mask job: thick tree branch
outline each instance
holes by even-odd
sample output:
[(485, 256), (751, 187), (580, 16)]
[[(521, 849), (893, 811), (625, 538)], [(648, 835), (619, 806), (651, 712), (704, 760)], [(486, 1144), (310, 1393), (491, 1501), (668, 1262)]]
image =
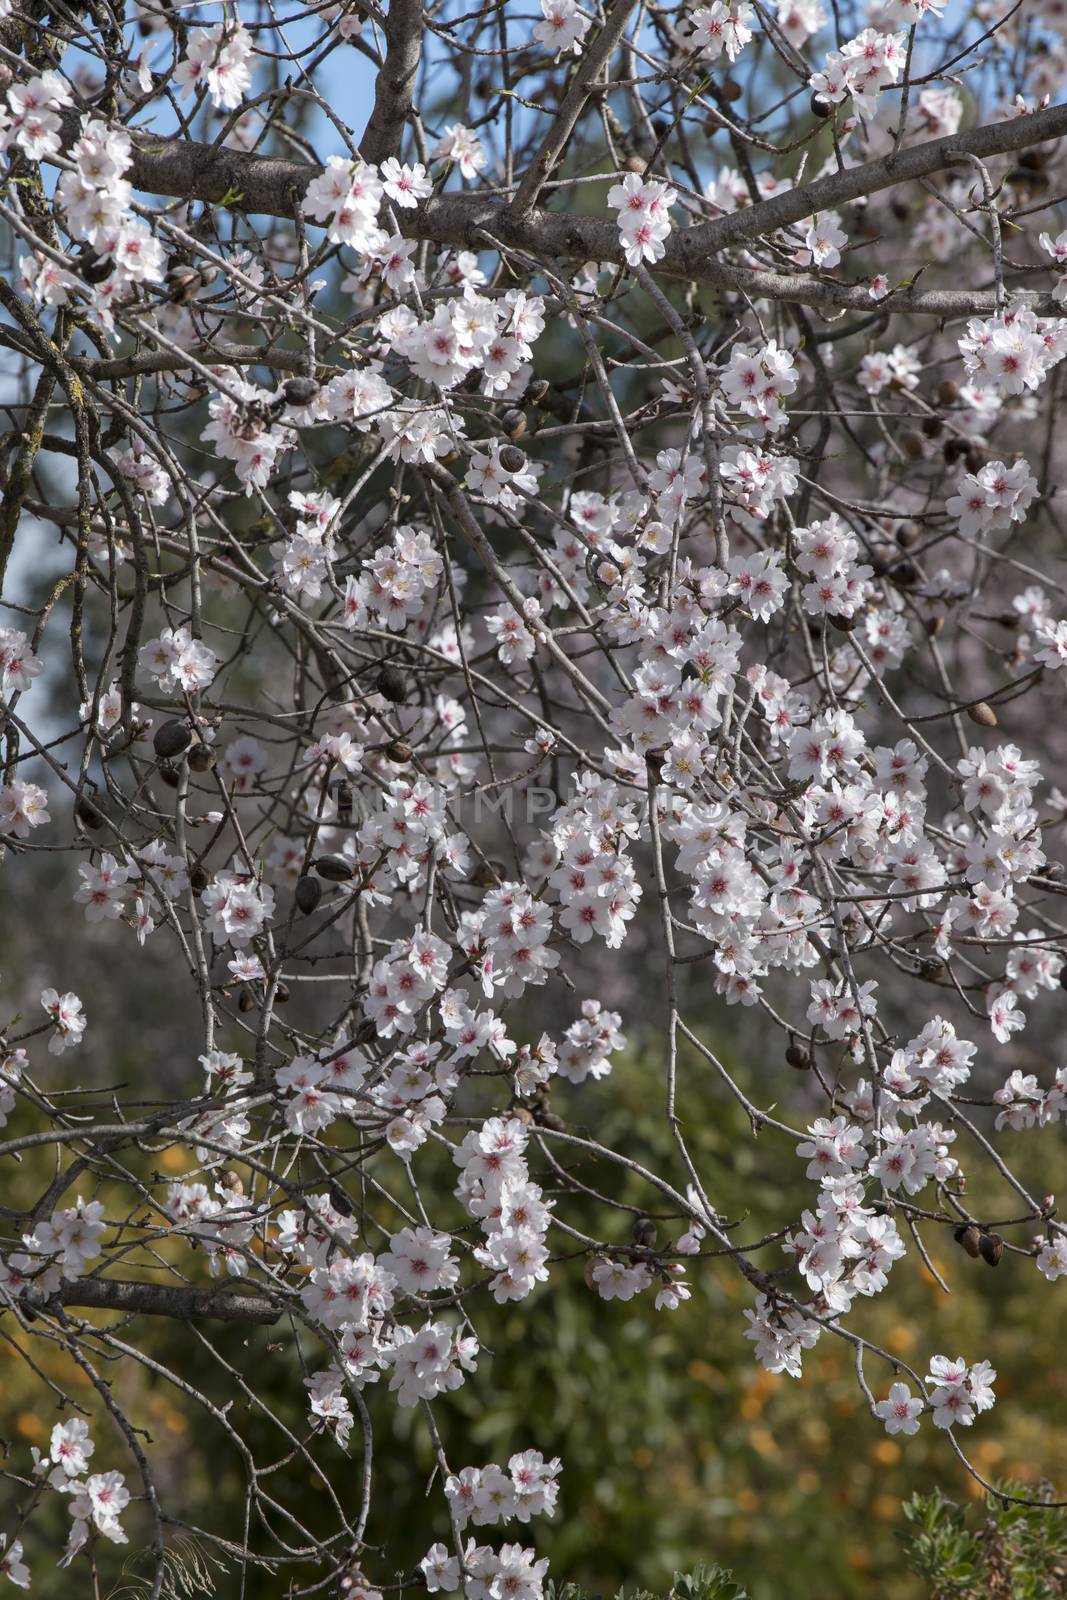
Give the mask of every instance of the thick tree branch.
[(359, 148), (363, 159), (372, 164), (399, 154), (404, 127), (411, 108), (420, 60), (424, 24), (421, 0), (391, 0), (383, 26), (386, 42), (385, 62), (376, 79), (374, 107)]
[(704, 223), (679, 235), (679, 250), (683, 260), (756, 238), (806, 218), (903, 183), (927, 177), (954, 165), (961, 155), (972, 155), (983, 159), (1028, 148), (1063, 136), (1067, 131), (1067, 103), (1026, 116), (988, 124), (948, 138), (935, 139), (821, 178), (726, 216)]
[[(829, 309), (872, 309), (866, 287), (835, 284), (809, 274), (762, 273), (717, 261), (718, 251), (758, 238), (814, 214), (948, 168), (964, 153), (984, 158), (1041, 144), (1067, 134), (1067, 105), (1059, 105), (1029, 116), (987, 125), (948, 139), (937, 139), (818, 180), (739, 211), (672, 234), (656, 271), (724, 288), (743, 288), (750, 293)], [(136, 141), (132, 181), (148, 193), (219, 203), (224, 199), (250, 213), (290, 217), (319, 167), (190, 141), (141, 139)], [(456, 248), (487, 248), (492, 242), (538, 255), (622, 263), (618, 232), (613, 220), (534, 209), (524, 214), (503, 200), (472, 194), (449, 194), (402, 213), (398, 220), (405, 235)], [(993, 291), (905, 289), (885, 303), (892, 309), (941, 317), (992, 313)], [(1047, 315), (1062, 314), (1062, 307), (1043, 296), (1038, 308)]]
[(170, 350), (143, 351), (137, 354), (109, 359), (71, 358), (71, 366), (97, 381), (120, 380), (139, 375), (172, 371), (187, 373), (190, 359), (206, 365), (259, 366), (284, 373), (300, 373), (306, 369), (306, 355), (299, 351), (253, 345), (219, 344), (192, 348), (187, 355)]
[(280, 1318), (281, 1310), (265, 1296), (226, 1289), (202, 1289), (182, 1286), (90, 1277), (74, 1281), (65, 1281), (56, 1293), (46, 1294), (30, 1290), (21, 1295), (19, 1303), (42, 1309), (55, 1305), (170, 1317), (181, 1320), (211, 1320), (272, 1324)]

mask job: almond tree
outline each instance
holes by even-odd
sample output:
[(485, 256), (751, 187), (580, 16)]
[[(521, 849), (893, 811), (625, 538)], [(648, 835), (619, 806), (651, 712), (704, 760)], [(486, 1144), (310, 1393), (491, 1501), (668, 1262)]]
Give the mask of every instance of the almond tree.
[[(151, 1546), (153, 1595), (164, 1593), (173, 1541), (189, 1532), (266, 1593), (367, 1595), (398, 1587), (388, 1551), (369, 1547), (376, 1436), (414, 1407), (438, 1461), (419, 1583), (492, 1600), (540, 1600), (546, 1568), (530, 1524), (567, 1498), (548, 1417), (505, 1465), (447, 1459), (436, 1417), (465, 1383), (490, 1407), (522, 1352), (480, 1348), (479, 1302), (589, 1292), (651, 1322), (689, 1300), (713, 1256), (740, 1273), (755, 1357), (793, 1376), (818, 1340), (845, 1340), (875, 1425), (906, 1436), (933, 1425), (973, 1473), (960, 1432), (993, 1404), (995, 1374), (980, 1349), (904, 1363), (854, 1330), (852, 1305), (933, 1264), (925, 1240), (946, 1236), (989, 1266), (1018, 1251), (1050, 1282), (1067, 1273), (1067, 1232), (1002, 1135), (1058, 1122), (1067, 1107), (1067, 1067), (1024, 1073), (1016, 1037), (1029, 1023), (1050, 1040), (1061, 995), (1065, 618), (1056, 393), (1067, 342), (1067, 229), (1060, 231), (1064, 9), (918, 0), (682, 4), (541, 0), (541, 20), (510, 4), (173, 7), (2, 5), (1, 211), (17, 269), (0, 286), (8, 404), (0, 511), (3, 849), (27, 872), (62, 855), (71, 899), (136, 986), (139, 948), (164, 946), (202, 1029), (180, 1098), (153, 1098), (152, 1079), (107, 1098), (77, 1072), (85, 1027), (106, 1042), (107, 1018), (67, 986), (62, 933), (36, 1016), (2, 1015), (3, 1167), (44, 1155), (52, 1175), (30, 1207), (3, 1206), (0, 1325), (31, 1371), (59, 1348), (86, 1379), (76, 1395), (42, 1379), (42, 1416), (64, 1404), (44, 1452), (5, 1463), (11, 1495), (0, 1572), (22, 1588), (56, 1555), (34, 1539), (34, 1514), (61, 1495), (71, 1517), (64, 1562), (93, 1581), (129, 1537)], [(244, 1525), (191, 1528), (179, 1494), (161, 1492), (144, 1424), (107, 1376), (116, 1357), (145, 1367), (203, 1415), (203, 1451), (229, 1451), (246, 1476)], [(698, 1071), (743, 1105), (765, 1163), (807, 1162), (810, 1211), (730, 1219), (686, 1143), (687, 1085)], [(648, 1114), (667, 1118), (676, 1155), (668, 1171), (574, 1129), (558, 1107), (594, 1109), (625, 1040), (659, 1040)], [(783, 1064), (738, 1083), (709, 1040), (710, 1014), (748, 1007)], [(298, 1433), (257, 1392), (257, 1350), (266, 1339), (287, 1346), (306, 1421)], [(621, 1169), (645, 1198), (601, 1238), (582, 1230), (578, 1205)], [(308, 1527), (275, 1490), (277, 1463), (295, 1461), (320, 1487), (320, 1522)], [(186, 1358), (161, 1366), (140, 1334), (153, 1315), (187, 1324)], [(976, 1168), (999, 1183), (1001, 1213), (975, 1214), (965, 1183)], [(247, 1327), (241, 1367), (219, 1347), (220, 1321)], [(375, 82), (363, 127), (350, 89), (355, 64)], [(39, 552), (57, 540), (61, 566), (42, 600)], [(248, 1410), (274, 1435), (273, 1454), (252, 1451)], [(232, 1385), (233, 1407), (207, 1394), (206, 1367)]]

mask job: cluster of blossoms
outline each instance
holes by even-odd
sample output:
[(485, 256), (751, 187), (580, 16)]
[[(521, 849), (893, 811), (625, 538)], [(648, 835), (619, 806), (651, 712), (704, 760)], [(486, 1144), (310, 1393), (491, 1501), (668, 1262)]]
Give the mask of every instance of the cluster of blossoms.
[(1038, 486), (1025, 459), (1020, 459), (1010, 467), (1000, 461), (991, 461), (977, 473), (961, 476), (956, 495), (946, 502), (946, 512), (959, 518), (961, 534), (965, 537), (1007, 527), (1013, 522), (1023, 522), (1038, 492)]
[(116, 464), (120, 472), (152, 505), (164, 505), (172, 492), (171, 482), (167, 474), (153, 458), (134, 449), (120, 456)]
[(249, 495), (257, 488), (264, 488), (274, 471), (278, 455), (295, 441), (291, 428), (277, 422), (281, 409), (271, 393), (248, 381), (231, 369), (215, 374), (225, 379), (226, 391), (211, 399), (209, 406), (210, 421), (201, 434), (203, 440), (214, 444), (220, 457), (234, 462), (236, 473)]
[(38, 300), (53, 305), (66, 305), (75, 293), (89, 296), (94, 314), (105, 328), (114, 328), (114, 308), (133, 298), (140, 287), (161, 282), (165, 265), (162, 246), (144, 221), (129, 214), (133, 189), (125, 175), (131, 165), (132, 147), (129, 135), (98, 120), (83, 117), (81, 134), (70, 152), (75, 164), (61, 175), (56, 191), (66, 227), (73, 238), (81, 240), (95, 267), (91, 286), (42, 253), (23, 258), (19, 268), (24, 282)]
[(1040, 319), (1027, 304), (1020, 303), (989, 319), (974, 318), (968, 321), (966, 334), (959, 339), (958, 346), (966, 370), (980, 389), (988, 389), (999, 396), (1017, 396), (1040, 387), (1050, 371), (1067, 353), (1067, 332), (1062, 319)]
[[(862, 1079), (846, 1099), (852, 1118), (817, 1119), (796, 1152), (808, 1161), (807, 1176), (821, 1183), (815, 1211), (804, 1211), (801, 1228), (787, 1236), (785, 1247), (816, 1298), (806, 1305), (780, 1295), (760, 1295), (747, 1332), (767, 1370), (800, 1374), (803, 1351), (818, 1342), (827, 1321), (848, 1312), (855, 1294), (869, 1296), (885, 1289), (890, 1268), (906, 1251), (894, 1218), (885, 1206), (866, 1203), (863, 1183), (875, 1179), (882, 1193), (919, 1193), (928, 1183), (947, 1184), (959, 1169), (947, 1150), (956, 1133), (937, 1122), (918, 1121), (931, 1096), (942, 1100), (967, 1079), (975, 1047), (957, 1039), (951, 1025), (936, 1017), (913, 1041), (895, 1053), (877, 1091)], [(994, 1373), (984, 1360), (971, 1368), (934, 1356), (927, 1382), (931, 1389), (928, 1401), (914, 1399), (906, 1385), (894, 1383), (887, 1399), (874, 1408), (891, 1433), (914, 1433), (927, 1403), (939, 1428), (972, 1423), (975, 1412), (991, 1408)], [(817, 1014), (831, 1007), (830, 1029), (837, 1027), (838, 1000), (820, 996)], [(854, 1034), (859, 1020), (858, 1014), (844, 1024)]]
[(795, 391), (800, 380), (793, 354), (772, 341), (763, 347), (754, 349), (741, 344), (731, 347), (729, 363), (720, 371), (719, 382), (727, 401), (745, 417), (755, 419), (769, 434), (780, 430), (786, 426), (787, 416), (781, 402)]
[(731, 0), (730, 4), (721, 0), (713, 0), (710, 5), (699, 7), (687, 15), (679, 26), (678, 33), (687, 50), (713, 61), (725, 53), (730, 62), (734, 62), (754, 35), (756, 20), (754, 8), (743, 0)]
[(511, 1456), (505, 1473), (495, 1462), (480, 1468), (468, 1466), (446, 1480), (445, 1493), (461, 1531), (469, 1523), (481, 1526), (516, 1520), (528, 1522), (532, 1516), (554, 1516), (558, 1499), (561, 1464), (558, 1458), (546, 1461), (540, 1451), (528, 1450)]
[(71, 90), (65, 79), (55, 72), (50, 71), (22, 82), (13, 82), (7, 90), (3, 107), (0, 111), (0, 148), (7, 153), (13, 146), (31, 161), (39, 161), (59, 153), (61, 146), (62, 111), (72, 104)]
[(541, 1187), (531, 1181), (524, 1153), (527, 1142), (527, 1127), (516, 1118), (505, 1119), (490, 1118), (478, 1132), (469, 1133), (453, 1155), (461, 1174), (455, 1193), (470, 1215), (480, 1222), (486, 1242), (475, 1250), (475, 1258), (494, 1275), (489, 1286), (498, 1303), (527, 1298), (537, 1283), (547, 1280), (548, 1249), (545, 1242), (553, 1202), (545, 1201)]
[(155, 680), (156, 687), (163, 693), (172, 693), (176, 690), (194, 691), (208, 687), (214, 679), (217, 662), (216, 654), (201, 639), (194, 636), (190, 625), (186, 624), (175, 628), (164, 628), (158, 638), (149, 641), (140, 647), (139, 666)]
[(431, 318), (424, 321), (406, 310), (387, 316), (382, 325), (383, 339), (408, 362), (414, 375), (444, 391), (452, 390), (477, 371), (481, 374), (481, 390), (486, 395), (506, 395), (519, 380), (532, 354), (532, 346), (544, 329), (544, 300), (520, 290), (510, 290), (497, 300), (482, 296), (468, 283), (457, 301), (438, 305)]
[(982, 1361), (969, 1368), (960, 1357), (955, 1362), (944, 1356), (933, 1356), (925, 1382), (929, 1392), (926, 1400), (913, 1396), (908, 1384), (896, 1382), (890, 1386), (887, 1398), (874, 1404), (873, 1413), (884, 1421), (887, 1433), (911, 1435), (918, 1431), (920, 1415), (929, 1408), (935, 1426), (948, 1429), (958, 1425), (972, 1425), (976, 1413), (990, 1409), (994, 1403), (993, 1383), (997, 1375), (988, 1362)]
[(54, 1293), (64, 1279), (76, 1279), (88, 1264), (101, 1254), (100, 1240), (107, 1231), (107, 1224), (103, 1221), (104, 1207), (99, 1201), (86, 1201), (79, 1195), (73, 1205), (55, 1210), (50, 1219), (39, 1221), (33, 1232), (22, 1236), (23, 1248), (0, 1258), (0, 1300), (14, 1298), (28, 1287), (47, 1294)]
[(314, 494), (293, 491), (289, 497), (289, 504), (297, 514), (295, 527), (291, 535), (270, 546), (279, 578), (286, 590), (295, 597), (306, 596), (308, 600), (318, 600), (328, 579), (328, 571), (332, 553), (331, 525), (340, 507), (340, 502), (328, 493)]
[(888, 388), (906, 392), (913, 392), (918, 389), (921, 372), (921, 364), (914, 352), (902, 345), (898, 345), (888, 352), (870, 352), (862, 358), (856, 381), (870, 396), (876, 396)]
[(33, 650), (25, 633), (18, 630), (4, 627), (0, 629), (0, 692), (5, 700), (9, 700), (15, 695), (30, 689), (34, 680), (44, 669), (44, 664)]
[(611, 949), (620, 947), (643, 892), (632, 860), (627, 851), (628, 844), (638, 836), (639, 824), (634, 805), (614, 783), (597, 780), (592, 774), (579, 777), (572, 799), (554, 814), (548, 835), (558, 862), (549, 877), (549, 884), (557, 893), (560, 907), (559, 924), (577, 944), (584, 944), (597, 935)]
[[(1056, 1070), (1052, 1085), (1046, 1090), (1042, 1089), (1035, 1074), (1025, 1073), (1018, 1069), (1011, 1072), (1003, 1085), (993, 1093), (994, 1103), (999, 1107), (994, 1124), (998, 1131), (1006, 1126), (1018, 1131), (1035, 1126), (1044, 1126), (1058, 1122), (1067, 1112), (1067, 1069)], [(1055, 980), (1061, 967), (1060, 959), (1042, 952), (1045, 978)], [(1036, 994), (1036, 981), (1031, 991)]]
[(0, 786), (0, 834), (8, 834), (20, 839), (27, 839), (34, 828), (48, 823), (51, 819), (48, 810), (48, 794), (40, 785), (15, 778), (12, 782)]
[(193, 28), (189, 33), (185, 54), (174, 69), (174, 82), (184, 92), (206, 90), (215, 108), (229, 111), (240, 105), (251, 83), (252, 40), (249, 32), (238, 23), (234, 26), (219, 25), (209, 28)]
[(250, 943), (274, 914), (274, 891), (269, 884), (257, 881), (245, 872), (222, 871), (216, 874), (204, 889), (202, 899), (205, 915), (205, 925), (214, 938), (240, 948)]
[(379, 226), (380, 211), (385, 200), (405, 210), (413, 208), (432, 194), (432, 182), (423, 164), (405, 165), (392, 156), (375, 168), (361, 162), (331, 156), (322, 175), (311, 182), (303, 199), (303, 215), (325, 226), (331, 243), (346, 244), (364, 256), (384, 255), (399, 241)]
[(836, 513), (826, 519), (793, 531), (796, 566), (810, 578), (802, 590), (802, 600), (806, 611), (812, 616), (831, 615), (852, 618), (870, 596), (871, 567), (859, 561), (861, 545)]
[(906, 34), (899, 32), (884, 33), (868, 27), (841, 48), (828, 52), (822, 70), (812, 75), (810, 81), (812, 91), (829, 105), (839, 104), (850, 97), (858, 113), (866, 120), (877, 116), (880, 90), (896, 83), (904, 67), (906, 55)]
[(397, 529), (394, 538), (365, 563), (359, 575), (348, 576), (343, 597), (345, 627), (356, 629), (372, 617), (379, 626), (399, 631), (421, 615), (437, 588), (443, 568), (442, 557), (425, 529), (404, 525)]
[(116, 1470), (88, 1473), (89, 1460), (96, 1451), (86, 1421), (74, 1419), (54, 1426), (51, 1433), (49, 1455), (45, 1457), (34, 1451), (36, 1473), (53, 1489), (71, 1497), (68, 1508), (72, 1523), (65, 1552), (58, 1565), (66, 1568), (91, 1538), (98, 1536), (118, 1545), (128, 1543), (128, 1537), (119, 1519), (131, 1500), (123, 1474)]
[[(471, 1537), (463, 1551), (463, 1590), (466, 1600), (542, 1600), (548, 1567), (547, 1559), (536, 1559), (534, 1552), (516, 1543), (504, 1544), (497, 1553), (489, 1546), (480, 1546)], [(445, 1545), (435, 1544), (419, 1564), (428, 1592), (452, 1592), (460, 1587), (461, 1575), (459, 1556), (450, 1556)]]
[(351, 850), (355, 860), (365, 865), (369, 879), (365, 892), (384, 897), (397, 884), (414, 893), (424, 883), (432, 861), (440, 872), (461, 875), (468, 867), (467, 841), (463, 833), (451, 831), (446, 790), (421, 777), (414, 780), (394, 779), (386, 788), (379, 807), (359, 827), (356, 846), (346, 843), (345, 854)]
[(274, 1249), (283, 1265), (295, 1263), (308, 1270), (301, 1297), (308, 1316), (334, 1334), (339, 1361), (306, 1379), (313, 1427), (330, 1432), (344, 1449), (353, 1423), (348, 1393), (389, 1374), (389, 1387), (401, 1407), (411, 1407), (460, 1386), (477, 1365), (478, 1339), (446, 1321), (427, 1321), (416, 1331), (398, 1321), (395, 1314), (406, 1294), (417, 1296), (421, 1305), (433, 1292), (450, 1288), (459, 1272), (448, 1251), (448, 1239), (427, 1229), (405, 1230), (392, 1238), (390, 1251), (376, 1261), (373, 1255), (349, 1253), (357, 1231), (350, 1218), (335, 1210), (328, 1196), (310, 1196), (303, 1212), (284, 1211), (278, 1218)]
[(662, 259), (666, 250), (666, 241), (671, 231), (669, 212), (675, 201), (675, 195), (665, 184), (631, 173), (608, 191), (607, 203), (616, 209), (621, 243), (627, 263), (635, 267)]

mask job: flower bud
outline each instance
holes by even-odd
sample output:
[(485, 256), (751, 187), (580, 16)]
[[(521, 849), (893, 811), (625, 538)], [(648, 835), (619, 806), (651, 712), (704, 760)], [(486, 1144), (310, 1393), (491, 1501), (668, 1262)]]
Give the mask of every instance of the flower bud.
[(979, 1240), (979, 1248), (983, 1259), (989, 1266), (994, 1267), (999, 1263), (1003, 1249), (1003, 1238), (996, 1233), (988, 1232), (982, 1234)]
[(303, 407), (309, 405), (315, 398), (319, 392), (320, 387), (316, 380), (307, 376), (296, 376), (288, 379), (283, 386), (283, 391), (287, 404), (296, 407)]
[(297, 908), (305, 915), (310, 915), (316, 910), (321, 899), (322, 891), (321, 880), (306, 873), (298, 878), (295, 888), (294, 897)]
[(346, 779), (340, 779), (336, 785), (335, 790), (338, 821), (346, 825), (351, 824), (354, 798), (354, 793), (351, 783)]
[(75, 260), (78, 272), (86, 283), (94, 285), (105, 281), (115, 270), (114, 258), (101, 256), (87, 244), (83, 244), (77, 253)]
[(657, 1241), (657, 1229), (655, 1223), (649, 1217), (637, 1217), (634, 1222), (632, 1230), (633, 1243), (643, 1249), (653, 1249)]
[(98, 808), (88, 799), (83, 795), (78, 795), (75, 806), (75, 817), (82, 826), (88, 829), (94, 830), (103, 826), (105, 820)]
[(153, 745), (156, 755), (162, 759), (172, 759), (188, 748), (192, 741), (192, 732), (185, 722), (178, 720), (171, 720), (161, 725), (154, 734)]
[(954, 1231), (954, 1239), (965, 1251), (969, 1256), (976, 1259), (980, 1253), (980, 1242), (981, 1236), (977, 1227), (971, 1223), (958, 1226)]
[(407, 680), (403, 672), (391, 663), (386, 663), (381, 667), (376, 680), (376, 689), (386, 699), (395, 704), (401, 703), (406, 699), (408, 690)]
[(315, 871), (324, 879), (334, 882), (349, 882), (355, 875), (355, 869), (352, 863), (342, 855), (330, 854), (319, 857), (314, 863)]
[(992, 728), (998, 726), (998, 719), (994, 710), (987, 702), (981, 701), (968, 708), (967, 715), (972, 722), (981, 727)]
[(193, 744), (189, 750), (187, 757), (189, 767), (194, 771), (201, 773), (211, 770), (215, 763), (215, 754), (213, 748), (201, 740)]

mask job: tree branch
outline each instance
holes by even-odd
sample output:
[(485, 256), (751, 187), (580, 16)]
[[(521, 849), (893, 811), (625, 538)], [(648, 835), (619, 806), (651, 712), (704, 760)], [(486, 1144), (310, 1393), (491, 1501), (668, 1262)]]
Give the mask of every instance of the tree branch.
[(273, 1324), (281, 1315), (281, 1308), (266, 1297), (227, 1289), (203, 1289), (181, 1286), (91, 1277), (73, 1281), (64, 1281), (54, 1294), (26, 1290), (19, 1298), (19, 1303), (44, 1310), (54, 1305), (111, 1310), (118, 1312), (165, 1316), (181, 1320), (209, 1319), (222, 1321)]
[(986, 125), (949, 138), (935, 139), (818, 179), (726, 216), (709, 221), (679, 235), (679, 250), (683, 260), (767, 234), (819, 213), (900, 184), (926, 177), (953, 166), (962, 154), (984, 158), (1009, 153), (1053, 140), (1067, 134), (1067, 103), (1028, 115)]
[(218, 345), (198, 347), (184, 354), (169, 350), (148, 351), (110, 359), (90, 359), (75, 356), (70, 359), (73, 368), (97, 381), (119, 380), (143, 374), (173, 371), (187, 372), (190, 359), (208, 365), (247, 366), (263, 366), (275, 371), (301, 373), (306, 369), (307, 360), (305, 352), (254, 345), (234, 345), (222, 343)]
[(399, 154), (404, 127), (410, 112), (420, 61), (423, 32), (423, 13), (421, 0), (391, 0), (383, 26), (386, 42), (385, 61), (376, 78), (373, 110), (359, 147), (361, 156), (369, 163), (377, 163)]
[[(1022, 117), (988, 125), (949, 139), (938, 139), (812, 182), (731, 214), (673, 233), (665, 257), (653, 270), (671, 276), (821, 308), (871, 310), (872, 303), (865, 287), (836, 284), (809, 274), (764, 273), (716, 261), (718, 251), (773, 232), (816, 213), (950, 167), (965, 153), (987, 158), (1040, 144), (1067, 134), (1067, 104)], [(135, 139), (132, 178), (137, 188), (149, 193), (218, 203), (224, 199), (248, 213), (290, 217), (320, 167), (186, 140)], [(493, 242), (545, 256), (623, 263), (618, 231), (612, 220), (533, 209), (523, 214), (503, 200), (471, 194), (448, 194), (404, 212), (397, 219), (406, 236), (456, 248), (483, 249)], [(888, 309), (941, 317), (992, 313), (996, 305), (993, 290), (903, 290), (881, 303)], [(1045, 315), (1063, 315), (1063, 308), (1044, 295), (1036, 307)]]

